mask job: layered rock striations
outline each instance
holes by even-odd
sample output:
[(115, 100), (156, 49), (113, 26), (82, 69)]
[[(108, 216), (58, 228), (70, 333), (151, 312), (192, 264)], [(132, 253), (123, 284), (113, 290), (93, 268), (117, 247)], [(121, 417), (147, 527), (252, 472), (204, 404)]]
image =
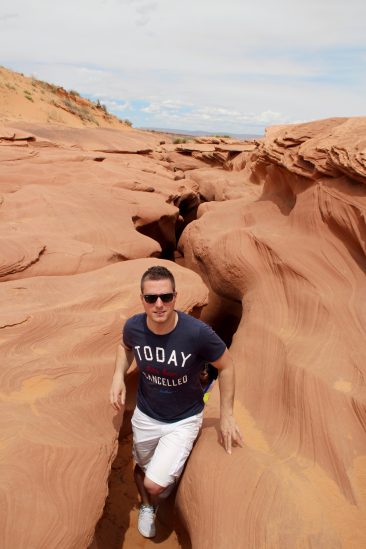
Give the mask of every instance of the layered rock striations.
[[(151, 265), (164, 263), (163, 256), (171, 256), (175, 250), (177, 230), (183, 228), (186, 214), (197, 207), (199, 200), (196, 183), (175, 178), (175, 171), (158, 163), (151, 151), (158, 153), (160, 136), (131, 130), (84, 130), (27, 123), (0, 128), (0, 270), (1, 424), (2, 440), (1, 447), (2, 511), (0, 521), (0, 545), (6, 549), (79, 548), (88, 546), (104, 506), (111, 464), (116, 453), (122, 416), (114, 412), (108, 401), (116, 347), (125, 318), (141, 310), (139, 282), (142, 273)], [(165, 262), (173, 271), (180, 286), (179, 307), (187, 311), (200, 310), (207, 301), (207, 289), (196, 274), (172, 263)], [(131, 387), (128, 407), (134, 402)]]
[[(1, 546), (18, 549), (87, 548), (106, 499), (108, 477), (116, 450), (121, 419), (108, 404), (108, 390), (114, 365), (114, 352), (124, 320), (139, 309), (139, 277), (148, 266), (161, 262), (171, 267), (178, 281), (180, 309), (201, 312), (230, 345), (237, 367), (236, 413), (246, 444), (228, 456), (217, 442), (218, 394), (216, 386), (208, 404), (203, 432), (193, 451), (178, 492), (177, 505), (183, 516), (194, 548), (365, 547), (366, 468), (365, 407), (365, 302), (366, 119), (332, 119), (269, 129), (263, 140), (248, 143), (222, 138), (202, 138), (191, 143), (172, 144), (166, 136), (129, 129), (80, 129), (17, 121), (0, 128), (0, 336), (1, 358), (3, 512), (0, 519)], [(94, 541), (94, 547), (116, 538), (117, 529)], [(132, 407), (135, 373), (131, 373), (128, 408)], [(140, 541), (128, 534), (125, 541), (136, 547)], [(103, 528), (117, 521), (112, 515)]]
[(158, 137), (133, 130), (123, 131), (106, 129), (90, 130), (51, 127), (27, 124), (28, 132), (14, 128), (5, 128), (0, 134), (0, 153), (1, 169), (0, 180), (1, 222), (0, 275), (2, 281), (11, 279), (42, 275), (71, 274), (93, 270), (117, 261), (145, 257), (170, 256), (175, 250), (177, 225), (184, 225), (184, 220), (180, 213), (180, 208), (188, 209), (197, 207), (199, 200), (195, 182), (175, 180), (175, 172), (160, 165), (148, 155), (158, 144)]
[[(94, 271), (65, 276), (38, 276), (5, 282), (0, 285), (1, 309), (0, 313), (1, 381), (1, 447), (2, 511), (0, 519), (1, 548), (86, 548), (92, 540), (95, 526), (103, 510), (111, 464), (116, 453), (118, 436), (122, 415), (114, 412), (107, 399), (114, 365), (115, 352), (124, 320), (139, 311), (139, 280), (146, 269), (156, 263), (156, 259), (137, 259), (131, 261), (119, 262)], [(159, 261), (172, 269), (181, 289), (179, 307), (187, 311), (202, 307), (207, 302), (207, 290), (195, 273), (160, 259)]]
[(366, 338), (366, 226), (366, 118), (328, 120), (294, 126), (272, 128), (242, 168), (252, 181), (264, 181), (263, 194), (250, 204), (245, 197), (217, 204), (206, 204), (202, 216), (186, 228), (179, 243), (187, 265), (200, 273), (216, 295), (236, 306), (242, 302), (243, 314), (231, 348), (237, 367), (237, 385), (235, 412), (242, 429), (245, 445), (228, 456), (217, 446), (217, 433), (212, 427), (212, 419), (218, 415), (218, 393), (214, 393), (206, 412), (206, 425), (188, 466), (180, 489), (178, 502), (185, 516), (193, 546), (203, 548), (293, 547), (354, 548), (366, 546), (366, 394), (365, 390)]

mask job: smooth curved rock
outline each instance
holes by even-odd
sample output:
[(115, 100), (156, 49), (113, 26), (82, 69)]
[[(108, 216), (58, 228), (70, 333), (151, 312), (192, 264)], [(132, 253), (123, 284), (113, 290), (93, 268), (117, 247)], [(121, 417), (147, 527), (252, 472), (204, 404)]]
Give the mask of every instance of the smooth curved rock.
[(205, 168), (190, 171), (188, 177), (196, 183), (196, 188), (203, 200), (209, 202), (232, 200), (247, 197), (249, 201), (253, 201), (260, 196), (262, 189), (262, 185), (251, 182), (248, 178), (244, 177), (242, 172), (231, 172), (216, 168)]
[[(29, 124), (28, 128), (36, 138), (27, 148), (0, 144), (0, 161), (3, 157), (0, 179), (1, 193), (1, 228), (3, 237), (1, 277), (5, 280), (29, 276), (71, 274), (97, 269), (113, 262), (144, 257), (171, 256), (176, 246), (176, 233), (181, 231), (180, 209), (182, 203), (197, 203), (199, 199), (194, 182), (175, 181), (173, 172), (157, 164), (155, 160), (136, 154), (110, 154), (97, 158), (96, 153), (88, 149), (94, 144), (96, 148), (106, 141), (123, 143), (128, 137), (128, 131), (55, 128)], [(138, 149), (145, 147), (141, 132), (134, 132), (133, 139), (138, 139)], [(13, 240), (19, 243), (17, 259), (13, 261), (13, 252), (10, 245)], [(43, 251), (35, 257), (32, 251), (34, 241)], [(73, 148), (84, 139), (83, 150)], [(48, 138), (47, 146), (40, 146), (40, 140)], [(31, 245), (26, 254), (22, 252), (29, 241)], [(11, 127), (9, 135), (15, 133)], [(150, 140), (158, 140), (154, 135)]]
[[(246, 444), (228, 457), (217, 442), (218, 392), (215, 387), (209, 402), (203, 432), (192, 454), (179, 489), (177, 501), (187, 523), (194, 549), (323, 547), (353, 549), (366, 546), (365, 521), (366, 498), (365, 289), (366, 251), (365, 118), (335, 119), (269, 129), (264, 140), (244, 145), (218, 139), (214, 151), (197, 150), (176, 152), (177, 148), (160, 144), (160, 137), (128, 129), (120, 132), (77, 130), (20, 124), (25, 137), (34, 136), (35, 140), (14, 140), (13, 124), (0, 142), (1, 228), (0, 298), (1, 396), (3, 507), (0, 523), (4, 547), (57, 549), (86, 547), (102, 510), (120, 422), (106, 400), (113, 366), (114, 350), (125, 317), (140, 310), (138, 280), (144, 268), (164, 260), (136, 258), (173, 252), (176, 236), (197, 213), (198, 220), (187, 226), (178, 246), (185, 254), (176, 258), (201, 274), (211, 290), (210, 304), (202, 313), (229, 342), (243, 312), (231, 349), (237, 364), (236, 413)], [(177, 277), (180, 299), (177, 306), (185, 310), (200, 309), (207, 301), (206, 289), (196, 274), (168, 262)], [(222, 168), (207, 168), (216, 161)], [(137, 153), (152, 149), (148, 156)], [(134, 404), (129, 396), (128, 409)]]
[[(233, 139), (204, 137), (202, 138), (197, 138), (193, 141), (181, 144), (170, 144), (166, 145), (161, 149), (165, 151), (164, 158), (170, 162), (175, 169), (181, 169), (185, 171), (196, 168), (199, 168), (202, 162), (214, 166), (220, 166), (230, 170), (234, 169), (238, 170), (236, 159), (239, 155), (242, 159), (257, 149), (258, 142), (250, 141), (237, 141)], [(197, 166), (197, 161), (201, 163)], [(196, 160), (196, 165), (193, 161)]]
[(4, 238), (3, 234), (0, 239), (0, 280), (9, 275), (15, 275), (17, 279), (21, 273), (33, 265), (40, 260), (46, 249), (46, 246), (39, 241), (30, 236), (26, 237), (14, 238), (11, 233)]
[(337, 118), (319, 121), (292, 126), (276, 127), (267, 130), (260, 154), (260, 161), (269, 161), (284, 166), (292, 172), (311, 178), (316, 178), (322, 175), (333, 177), (339, 177), (344, 174), (365, 184), (366, 172), (366, 118), (358, 118)]
[[(1, 447), (2, 509), (0, 524), (2, 547), (49, 549), (83, 548), (91, 542), (95, 526), (103, 509), (111, 465), (117, 449), (117, 441), (122, 415), (113, 411), (107, 399), (113, 371), (115, 350), (125, 318), (141, 310), (139, 282), (143, 272), (158, 261), (151, 259), (140, 259), (115, 264), (96, 271), (69, 276), (37, 277), (0, 283), (1, 311), (0, 315), (1, 379)], [(178, 283), (178, 307), (188, 312), (207, 303), (207, 289), (196, 274), (172, 263), (158, 260), (173, 271)]]
[[(254, 162), (249, 167), (254, 179), (265, 181), (262, 198), (250, 204), (243, 199), (216, 204), (185, 229), (180, 242), (186, 265), (201, 273), (216, 294), (243, 304), (243, 316), (231, 348), (237, 367), (237, 385), (235, 412), (243, 433), (245, 446), (228, 456), (218, 444), (213, 419), (219, 416), (217, 388), (209, 402), (203, 432), (186, 470), (179, 493), (178, 503), (186, 521), (194, 548), (265, 547), (288, 549), (295, 547), (353, 548), (366, 546), (366, 437), (366, 393), (365, 389), (366, 363), (366, 278), (366, 190), (362, 176), (364, 165), (355, 161), (363, 155), (366, 119), (338, 120), (271, 129)], [(332, 155), (342, 149), (346, 156), (336, 164)]]
[(29, 131), (32, 136), (37, 140), (46, 140), (52, 143), (63, 147), (70, 146), (84, 150), (90, 150), (111, 153), (127, 153), (146, 154), (150, 152), (158, 145), (159, 137), (142, 131), (131, 129), (122, 131), (118, 129), (112, 128), (73, 128), (65, 126), (19, 122), (13, 124), (14, 128), (19, 128), (23, 134)]

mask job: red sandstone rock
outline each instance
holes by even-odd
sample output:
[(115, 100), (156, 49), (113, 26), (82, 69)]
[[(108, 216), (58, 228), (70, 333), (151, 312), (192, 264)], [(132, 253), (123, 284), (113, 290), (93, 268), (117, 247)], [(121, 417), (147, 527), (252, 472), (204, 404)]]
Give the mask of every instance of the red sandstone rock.
[(3, 141), (15, 142), (22, 141), (31, 142), (36, 140), (35, 136), (28, 132), (24, 132), (18, 129), (4, 126), (0, 126), (0, 142)]
[(194, 151), (203, 152), (210, 152), (215, 151), (215, 146), (212, 144), (205, 144), (191, 143), (187, 143), (185, 144), (180, 144), (176, 145), (176, 149), (179, 153), (179, 151), (190, 153)]
[(262, 185), (254, 184), (244, 177), (242, 172), (229, 172), (221, 169), (209, 168), (202, 168), (204, 169), (193, 170), (189, 172), (189, 179), (196, 183), (196, 188), (199, 192), (203, 200), (210, 202), (228, 200), (232, 200), (240, 198), (247, 197), (250, 202), (259, 197), (262, 191)]
[[(121, 414), (114, 412), (108, 401), (109, 388), (114, 367), (114, 354), (123, 324), (127, 317), (141, 310), (139, 281), (145, 269), (156, 263), (156, 259), (139, 259), (115, 264), (91, 272), (66, 276), (34, 277), (0, 283), (1, 311), (0, 315), (1, 377), (2, 410), (1, 415), (2, 448), (1, 475), (3, 482), (3, 506), (0, 521), (2, 547), (27, 547), (87, 547), (91, 541), (95, 526), (104, 506), (110, 469), (116, 450)], [(197, 274), (159, 259), (159, 264), (166, 264), (173, 271), (178, 283), (178, 307), (187, 311), (202, 307), (207, 300), (207, 292)]]
[[(193, 162), (186, 159), (190, 157), (201, 162), (214, 166), (222, 166), (230, 170), (234, 169), (239, 170), (238, 166), (234, 164), (236, 157), (245, 154), (251, 153), (256, 150), (258, 146), (258, 142), (250, 141), (237, 141), (229, 139), (219, 138), (197, 138), (195, 142), (191, 142), (180, 144), (169, 144), (164, 147), (165, 153), (165, 158), (171, 162), (173, 166), (179, 166), (186, 171), (194, 167), (199, 168), (199, 165), (194, 166)], [(184, 161), (175, 154), (177, 152), (184, 156)]]
[[(198, 196), (189, 182), (175, 182), (173, 173), (160, 166), (153, 160), (137, 154), (108, 154), (101, 158), (86, 149), (87, 145), (99, 149), (111, 136), (116, 148), (123, 147), (127, 132), (122, 132), (121, 138), (115, 130), (87, 130), (50, 128), (37, 125), (29, 125), (36, 140), (20, 150), (17, 146), (0, 145), (0, 159), (3, 159), (0, 177), (3, 246), (0, 251), (0, 276), (2, 281), (17, 278), (40, 275), (71, 274), (93, 270), (117, 261), (173, 253), (176, 246), (176, 226), (179, 215), (179, 207), (184, 202), (196, 205)], [(82, 150), (73, 148), (84, 136), (85, 140)], [(47, 147), (38, 148), (39, 140), (49, 139)], [(144, 148), (142, 137), (138, 133), (140, 141), (135, 147), (136, 151)], [(33, 244), (26, 250), (29, 242), (37, 242), (36, 251)], [(13, 246), (15, 240), (20, 246)], [(9, 135), (15, 134), (11, 128)]]
[(337, 118), (294, 126), (271, 128), (267, 133), (263, 143), (261, 158), (286, 167), (291, 171), (303, 176), (313, 178), (323, 175), (335, 177), (345, 174), (350, 177), (364, 183), (366, 175), (366, 122), (365, 118), (356, 118), (350, 119)]
[[(193, 546), (198, 548), (297, 547), (307, 546), (356, 548), (366, 546), (366, 476), (365, 399), (366, 313), (365, 302), (366, 202), (363, 153), (366, 119), (324, 121), (291, 127), (272, 128), (251, 168), (254, 179), (265, 180), (262, 198), (250, 204), (244, 199), (217, 204), (184, 230), (180, 245), (186, 265), (201, 273), (216, 294), (235, 304), (242, 301), (243, 315), (231, 348), (237, 367), (237, 385), (235, 412), (244, 436), (245, 446), (228, 457), (217, 443), (217, 434), (211, 422), (219, 414), (217, 389), (210, 400), (206, 416), (206, 426), (189, 463), (180, 489), (178, 503), (185, 516)], [(344, 153), (335, 160), (333, 155), (340, 150)]]
[(14, 127), (24, 131), (29, 131), (39, 140), (46, 140), (60, 146), (70, 146), (84, 150), (90, 150), (113, 153), (147, 153), (152, 151), (158, 144), (159, 138), (151, 134), (132, 129), (122, 131), (112, 128), (88, 128), (87, 132), (84, 128), (70, 128), (65, 126), (45, 125), (33, 123), (20, 122), (18, 123), (12, 123)]
[[(159, 143), (161, 136), (135, 131), (76, 130), (25, 124), (0, 130), (0, 229), (0, 327), (3, 454), (1, 478), (6, 479), (5, 507), (0, 522), (5, 547), (86, 547), (103, 506), (120, 423), (106, 400), (113, 367), (114, 351), (124, 319), (138, 310), (138, 277), (147, 266), (164, 260), (137, 258), (174, 252), (176, 235), (197, 214), (199, 219), (185, 228), (175, 259), (199, 272), (210, 287), (210, 302), (202, 316), (229, 339), (237, 327), (231, 348), (237, 365), (236, 415), (243, 432), (245, 447), (227, 456), (217, 442), (218, 395), (217, 386), (210, 399), (203, 432), (191, 456), (178, 493), (178, 505), (185, 518), (194, 549), (266, 547), (341, 547), (352, 549), (366, 546), (365, 421), (365, 186), (365, 119), (331, 119), (308, 124), (270, 128), (262, 142), (242, 145), (219, 138), (214, 151), (170, 151)], [(206, 290), (196, 275), (169, 262), (178, 280), (181, 309), (190, 310), (206, 303)], [(139, 540), (126, 534), (126, 546), (137, 547)], [(127, 408), (133, 406), (132, 374)], [(129, 488), (129, 505), (137, 495)], [(135, 528), (136, 512), (131, 513), (131, 523)], [(226, 168), (207, 168), (207, 162)], [(209, 201), (198, 205), (200, 196)]]
[(176, 152), (170, 152), (166, 154), (166, 160), (170, 163), (171, 169), (176, 170), (180, 170), (185, 172), (190, 170), (206, 166), (204, 162), (198, 159), (193, 158), (190, 154), (183, 154)]

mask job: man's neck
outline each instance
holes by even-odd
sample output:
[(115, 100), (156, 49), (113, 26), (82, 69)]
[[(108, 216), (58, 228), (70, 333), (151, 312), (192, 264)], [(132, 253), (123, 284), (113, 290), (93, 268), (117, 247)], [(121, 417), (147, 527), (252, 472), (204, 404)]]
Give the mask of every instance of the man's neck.
[(151, 322), (149, 318), (147, 318), (147, 326), (151, 332), (152, 332), (157, 335), (164, 335), (172, 331), (175, 327), (178, 321), (178, 314), (174, 309), (174, 313), (171, 318), (168, 319), (166, 323), (162, 324)]

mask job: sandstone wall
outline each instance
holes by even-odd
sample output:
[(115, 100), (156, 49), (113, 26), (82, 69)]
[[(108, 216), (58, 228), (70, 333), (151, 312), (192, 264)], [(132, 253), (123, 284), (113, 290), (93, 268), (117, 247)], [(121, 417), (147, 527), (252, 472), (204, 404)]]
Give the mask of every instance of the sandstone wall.
[(197, 272), (210, 288), (209, 304), (201, 314), (230, 342), (237, 367), (236, 415), (244, 436), (245, 446), (228, 456), (217, 442), (218, 391), (216, 386), (207, 407), (203, 432), (191, 456), (177, 495), (177, 506), (186, 521), (193, 548), (358, 548), (366, 546), (365, 522), (366, 488), (365, 302), (366, 118), (325, 120), (307, 124), (270, 128), (264, 140), (245, 144), (223, 139), (201, 139), (200, 143), (183, 145), (163, 144), (161, 136), (134, 131), (83, 130), (23, 123), (0, 129), (0, 323), (2, 427), (1, 460), (1, 545), (7, 549), (79, 549), (89, 545), (107, 494), (107, 480), (116, 450), (121, 418), (110, 408), (107, 397), (113, 367), (115, 347), (125, 318), (140, 310), (138, 279), (147, 266), (176, 258), (178, 263), (167, 263), (176, 276), (180, 293), (178, 307), (188, 311), (199, 310), (207, 303), (207, 290)]
[[(200, 310), (207, 301), (207, 289), (196, 274), (161, 258), (165, 251), (174, 252), (180, 202), (195, 203), (198, 194), (182, 181), (173, 179), (175, 174), (147, 155), (158, 146), (158, 137), (131, 132), (75, 130), (35, 125), (2, 129), (0, 133), (0, 256), (1, 448), (0, 473), (1, 483), (0, 546), (5, 549), (80, 549), (89, 546), (106, 499), (111, 465), (116, 454), (122, 413), (115, 413), (109, 403), (109, 389), (114, 368), (115, 351), (125, 319), (141, 310), (139, 281), (143, 272), (156, 263), (168, 265), (175, 274), (179, 287), (178, 306), (185, 311)], [(147, 226), (152, 236), (143, 234)]]
[(207, 204), (200, 218), (185, 229), (180, 242), (186, 265), (200, 273), (216, 294), (234, 302), (242, 301), (243, 315), (231, 348), (237, 367), (237, 387), (235, 411), (243, 431), (245, 446), (228, 457), (218, 445), (213, 420), (218, 414), (218, 390), (209, 402), (205, 428), (190, 462), (180, 489), (178, 502), (183, 511), (194, 547), (277, 548), (312, 547), (333, 548), (337, 547), (358, 548), (366, 545), (366, 440), (365, 345), (366, 307), (366, 216), (366, 119), (336, 119), (290, 127), (272, 128), (244, 167), (252, 181), (264, 180), (263, 196), (250, 204), (245, 197), (218, 204)]

